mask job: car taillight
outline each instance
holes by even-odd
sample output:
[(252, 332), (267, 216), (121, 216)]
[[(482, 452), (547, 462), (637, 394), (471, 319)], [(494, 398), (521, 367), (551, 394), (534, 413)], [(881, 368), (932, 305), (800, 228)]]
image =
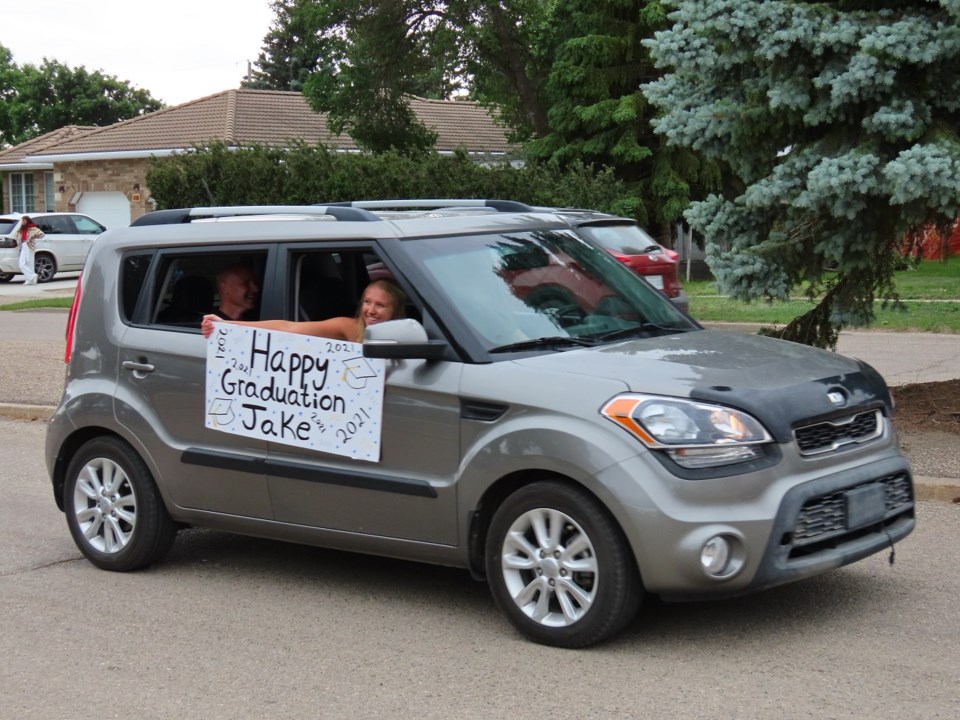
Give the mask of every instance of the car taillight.
[(680, 295), (681, 285), (679, 279), (679, 264), (675, 261), (670, 263), (669, 269), (663, 274), (664, 282), (664, 287), (663, 292), (669, 297), (674, 298)]
[(66, 344), (64, 359), (65, 363), (69, 363), (73, 348), (75, 324), (81, 295), (82, 275), (77, 281), (74, 298), (68, 316), (65, 337)]

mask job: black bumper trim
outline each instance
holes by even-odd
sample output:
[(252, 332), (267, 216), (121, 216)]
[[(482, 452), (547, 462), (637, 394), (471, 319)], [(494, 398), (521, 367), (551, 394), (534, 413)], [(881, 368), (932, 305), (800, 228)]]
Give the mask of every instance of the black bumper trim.
[(311, 464), (261, 458), (190, 448), (183, 452), (181, 460), (184, 464), (218, 468), (320, 483), (421, 497), (436, 498), (438, 493), (428, 482), (420, 480), (390, 477), (341, 469), (323, 469)]

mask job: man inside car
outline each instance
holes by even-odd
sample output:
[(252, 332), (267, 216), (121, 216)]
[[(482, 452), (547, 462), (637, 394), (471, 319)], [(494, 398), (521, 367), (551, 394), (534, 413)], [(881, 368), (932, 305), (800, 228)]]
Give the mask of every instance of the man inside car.
[(257, 320), (257, 307), (260, 293), (260, 289), (254, 277), (253, 270), (247, 265), (238, 262), (224, 268), (217, 274), (217, 286), (219, 301), (219, 306), (213, 309), (213, 313), (225, 319), (232, 320)]

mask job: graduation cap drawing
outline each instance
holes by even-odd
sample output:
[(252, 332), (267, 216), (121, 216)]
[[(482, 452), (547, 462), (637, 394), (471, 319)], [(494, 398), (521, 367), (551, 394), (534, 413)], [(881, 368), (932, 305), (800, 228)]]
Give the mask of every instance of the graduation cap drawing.
[(342, 377), (342, 381), (346, 382), (351, 388), (359, 390), (365, 388), (368, 379), (376, 377), (376, 372), (362, 356), (351, 358), (343, 361), (344, 369)]
[(232, 409), (232, 398), (215, 397), (211, 402), (208, 411), (208, 417), (211, 424), (214, 428), (230, 425), (236, 417)]

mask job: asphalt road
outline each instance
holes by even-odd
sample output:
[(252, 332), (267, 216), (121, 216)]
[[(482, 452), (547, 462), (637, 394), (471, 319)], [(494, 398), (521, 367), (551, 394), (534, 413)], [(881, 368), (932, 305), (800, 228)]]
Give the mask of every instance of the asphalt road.
[(43, 424), (0, 420), (5, 452), (0, 474), (5, 500), (0, 506), (0, 716), (19, 720), (77, 718), (339, 718), (388, 719), (640, 718), (651, 719), (960, 718), (960, 622), (955, 621), (960, 582), (955, 552), (960, 530), (960, 505), (920, 502), (918, 530), (898, 546), (894, 566), (885, 553), (813, 579), (738, 600), (672, 605), (650, 604), (619, 639), (588, 651), (565, 651), (537, 646), (519, 638), (494, 608), (487, 589), (462, 571), (366, 557), (204, 531), (182, 531), (166, 562), (143, 572), (116, 574), (98, 570), (81, 558), (54, 503), (41, 465)]

